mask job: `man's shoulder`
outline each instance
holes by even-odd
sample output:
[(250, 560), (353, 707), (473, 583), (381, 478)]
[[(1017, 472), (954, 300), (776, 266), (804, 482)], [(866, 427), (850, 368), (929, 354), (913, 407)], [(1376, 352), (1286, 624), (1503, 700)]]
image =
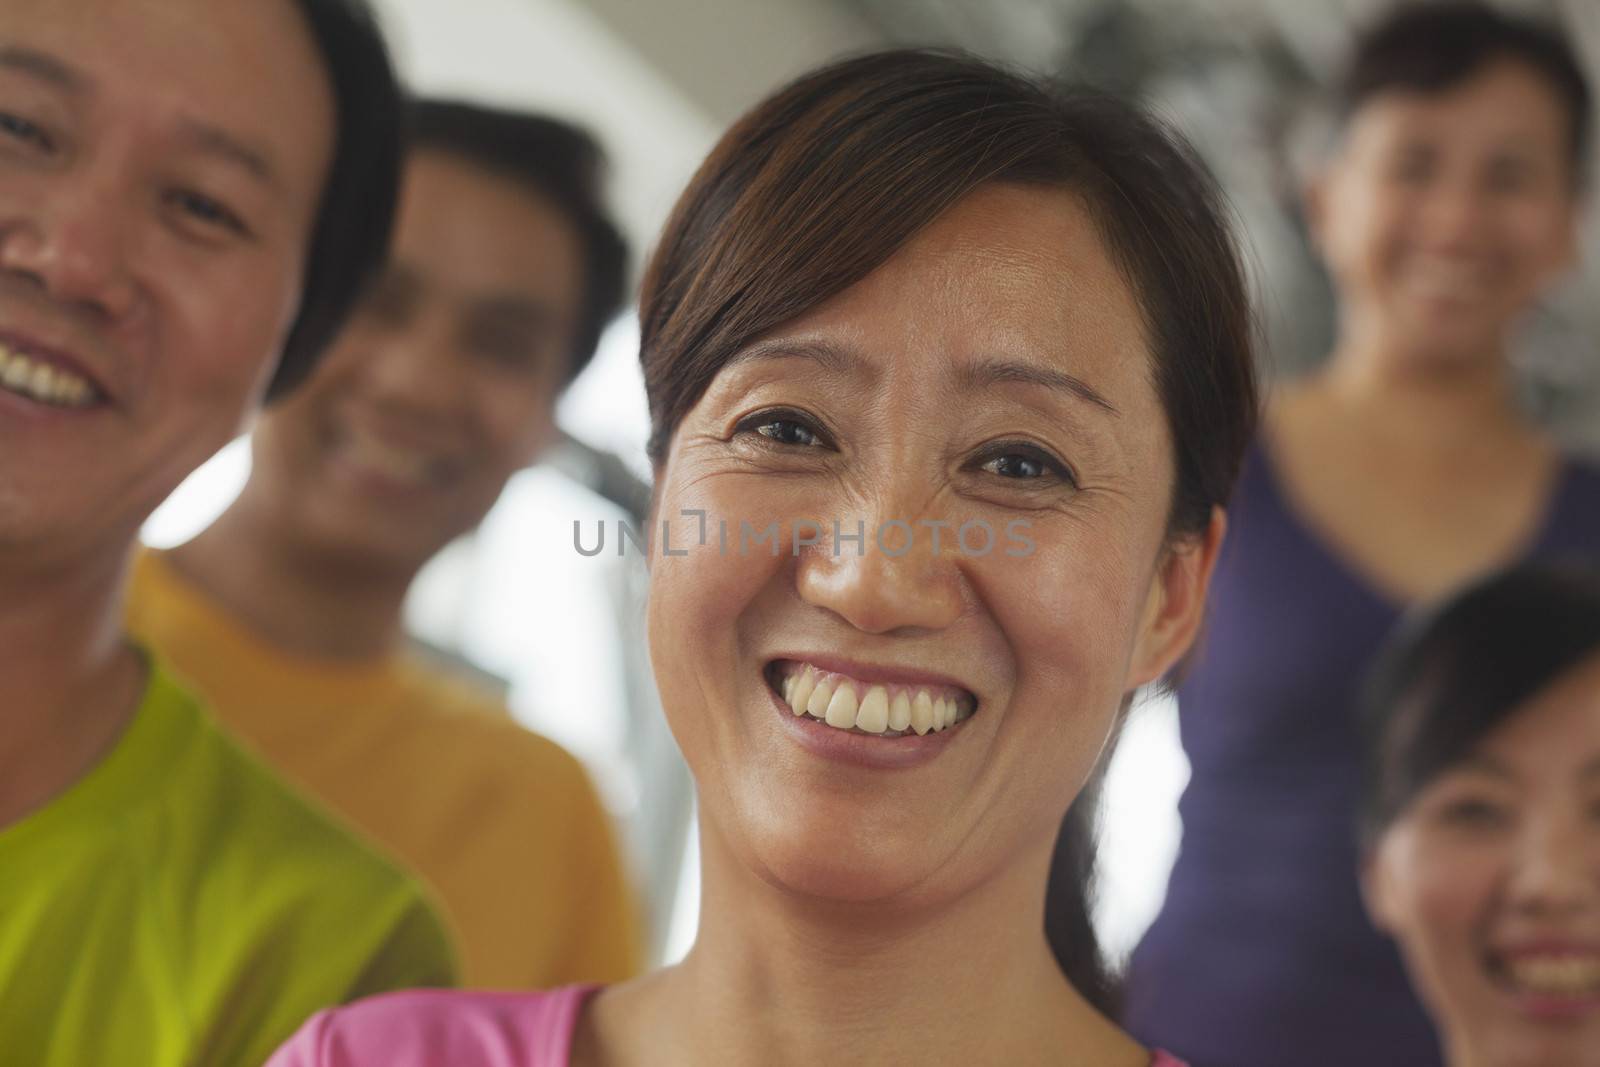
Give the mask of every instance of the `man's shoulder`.
[(560, 744), (522, 725), (513, 715), (503, 695), (474, 677), (427, 660), (415, 659), (408, 665), (408, 684), (414, 691), (407, 703), (405, 727), (430, 749), (448, 743), (449, 758), (455, 763), (472, 762), (475, 774), (500, 774), (515, 779), (531, 778), (552, 784), (587, 787), (587, 776), (580, 761)]
[(215, 857), (246, 856), (263, 889), (302, 886), (325, 898), (342, 896), (370, 901), (380, 892), (403, 902), (423, 894), (413, 880), (328, 809), (295, 786), (220, 726), (204, 703), (169, 678), (163, 679), (172, 700), (186, 702), (194, 731), (181, 768), (174, 768), (172, 807), (186, 811), (207, 853)]

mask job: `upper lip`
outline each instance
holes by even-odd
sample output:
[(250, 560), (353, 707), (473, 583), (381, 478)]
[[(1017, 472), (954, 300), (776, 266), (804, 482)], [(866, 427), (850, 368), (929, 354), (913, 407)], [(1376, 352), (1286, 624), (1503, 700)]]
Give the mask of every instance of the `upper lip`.
[(962, 690), (977, 699), (977, 691), (964, 681), (946, 673), (899, 665), (872, 664), (835, 655), (803, 652), (787, 652), (773, 656), (771, 660), (783, 660), (808, 664), (820, 670), (844, 675), (866, 683), (943, 686)]
[(1499, 957), (1510, 960), (1532, 957), (1600, 955), (1600, 941), (1558, 937), (1544, 937), (1494, 945), (1492, 951)]
[(69, 372), (87, 380), (101, 397), (110, 395), (100, 376), (85, 367), (81, 360), (67, 350), (63, 345), (40, 339), (36, 336), (25, 333), (13, 326), (0, 327), (0, 343), (11, 349), (32, 359)]

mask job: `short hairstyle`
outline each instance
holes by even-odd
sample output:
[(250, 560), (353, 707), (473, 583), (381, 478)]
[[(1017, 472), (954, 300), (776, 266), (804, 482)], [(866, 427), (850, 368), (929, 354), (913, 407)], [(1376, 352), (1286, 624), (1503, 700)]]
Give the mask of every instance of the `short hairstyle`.
[(565, 382), (573, 380), (592, 359), (604, 329), (624, 305), (628, 252), (624, 238), (603, 204), (603, 185), (606, 157), (593, 135), (576, 126), (547, 116), (506, 110), (461, 101), (438, 99), (417, 99), (408, 106), (409, 149), (440, 151), (522, 184), (554, 206), (578, 232), (584, 261), (583, 295)]
[[(844, 60), (803, 76), (740, 118), (713, 148), (675, 207), (642, 282), (641, 358), (652, 425), (648, 451), (657, 467), (664, 463), (675, 432), (724, 366), (747, 344), (863, 280), (970, 192), (994, 182), (1071, 190), (1085, 201), (1101, 239), (1137, 299), (1151, 356), (1150, 373), (1171, 430), (1176, 476), (1168, 518), (1168, 534), (1200, 532), (1229, 496), (1257, 417), (1253, 316), (1222, 195), (1191, 147), (1137, 108), (1089, 90), (1069, 90), (1013, 73), (961, 52), (892, 50)], [(1061, 881), (1052, 886), (1048, 935), (1063, 972), (1093, 1003), (1109, 1005), (1110, 987), (1089, 920), (1085, 880), (1092, 865), (1092, 787), (1070, 809), (1059, 846)]]
[(1600, 570), (1589, 564), (1526, 564), (1476, 584), (1434, 608), (1406, 621), (1380, 657), (1365, 688), (1361, 717), (1365, 735), (1366, 771), (1359, 828), (1364, 845), (1369, 847), (1433, 780), (1469, 756), (1487, 735), (1512, 718), (1532, 698), (1566, 672), (1600, 652)]
[(989, 182), (1071, 189), (1087, 202), (1101, 238), (1137, 298), (1153, 359), (1152, 373), (1171, 431), (1177, 469), (1170, 521), (1177, 532), (1204, 531), (1214, 506), (1225, 505), (1256, 423), (1255, 324), (1224, 198), (1191, 146), (1143, 112), (1102, 93), (1031, 80), (962, 52), (910, 49), (879, 52), (834, 63), (791, 83), (739, 120), (716, 145), (678, 201), (643, 280), (641, 356), (652, 421), (650, 456), (659, 465), (681, 420), (737, 351), (772, 327), (795, 318), (866, 277), (965, 195)]
[(386, 258), (397, 198), (400, 168), (401, 96), (387, 50), (366, 0), (294, 0), (307, 23), (331, 81), (337, 109), (336, 144), (307, 253), (301, 303), (267, 393), (270, 400), (280, 397), (307, 377), (342, 326), (351, 308)]
[(1399, 6), (1360, 34), (1338, 91), (1339, 113), (1346, 119), (1374, 96), (1393, 90), (1441, 94), (1468, 80), (1494, 61), (1508, 59), (1521, 63), (1542, 78), (1566, 106), (1571, 173), (1581, 180), (1589, 161), (1592, 114), (1591, 91), (1581, 63), (1561, 26), (1544, 19), (1501, 11), (1476, 0), (1449, 0)]

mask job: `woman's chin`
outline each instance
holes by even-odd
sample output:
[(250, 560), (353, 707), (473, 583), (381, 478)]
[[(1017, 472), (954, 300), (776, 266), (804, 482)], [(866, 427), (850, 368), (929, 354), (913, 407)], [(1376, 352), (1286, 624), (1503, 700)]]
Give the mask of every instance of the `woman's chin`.
[(818, 820), (806, 820), (806, 824), (771, 827), (752, 842), (751, 854), (763, 878), (774, 887), (796, 896), (844, 904), (873, 902), (906, 897), (927, 884), (932, 875), (944, 864), (933, 853), (933, 842), (925, 832), (919, 835), (903, 825), (887, 831), (884, 827), (827, 825)]

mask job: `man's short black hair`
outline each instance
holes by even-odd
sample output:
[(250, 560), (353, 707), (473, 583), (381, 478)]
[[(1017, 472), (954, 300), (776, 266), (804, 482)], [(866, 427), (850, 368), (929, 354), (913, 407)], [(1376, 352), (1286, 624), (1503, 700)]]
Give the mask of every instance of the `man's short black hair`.
[(337, 110), (336, 143), (307, 254), (301, 304), (267, 394), (270, 399), (279, 397), (305, 378), (327, 349), (362, 291), (386, 259), (398, 194), (401, 154), (402, 97), (384, 41), (365, 0), (295, 0), (309, 27), (332, 84)]
[(1534, 17), (1501, 11), (1475, 0), (1446, 0), (1401, 5), (1360, 35), (1339, 90), (1341, 114), (1347, 118), (1372, 96), (1395, 89), (1432, 93), (1446, 91), (1471, 78), (1494, 61), (1506, 59), (1520, 62), (1544, 80), (1566, 106), (1572, 175), (1580, 180), (1587, 169), (1591, 135), (1592, 109), (1591, 91), (1580, 61), (1559, 24)]
[(556, 207), (575, 228), (581, 240), (584, 260), (583, 296), (565, 382), (573, 380), (592, 359), (604, 329), (624, 305), (628, 253), (625, 241), (604, 207), (602, 189), (606, 159), (594, 136), (575, 125), (546, 116), (501, 109), (465, 101), (423, 98), (410, 103), (408, 117), (408, 145), (411, 150), (441, 151), (523, 184)]

